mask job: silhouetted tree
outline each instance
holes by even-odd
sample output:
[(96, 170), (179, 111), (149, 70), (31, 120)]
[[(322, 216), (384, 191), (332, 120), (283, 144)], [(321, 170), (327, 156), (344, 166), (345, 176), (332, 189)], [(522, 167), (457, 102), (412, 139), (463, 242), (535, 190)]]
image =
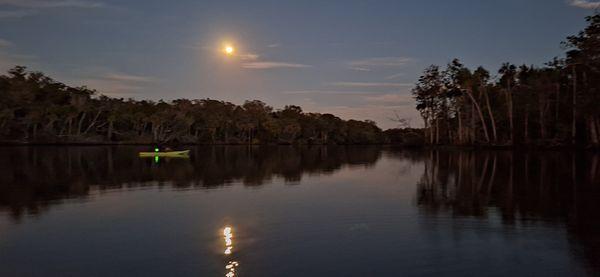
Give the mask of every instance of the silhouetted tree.
[(17, 66), (9, 71), (7, 75), (0, 75), (0, 140), (5, 142), (46, 143), (159, 143), (178, 142), (194, 144), (266, 144), (273, 143), (296, 144), (372, 144), (385, 142), (383, 134), (373, 121), (344, 120), (329, 114), (305, 113), (299, 106), (287, 106), (283, 109), (276, 111), (265, 103), (257, 100), (247, 101), (241, 105), (210, 99), (195, 100), (179, 99), (169, 102), (138, 101), (130, 99), (113, 98), (101, 95), (97, 96), (97, 92), (84, 87), (71, 87), (55, 81), (39, 72), (28, 72), (25, 67)]
[[(563, 44), (567, 49), (566, 58), (560, 59), (556, 58), (542, 67), (522, 65), (518, 67), (510, 63), (503, 63), (498, 72), (497, 82), (491, 82), (489, 71), (479, 66), (473, 73), (455, 58), (446, 68), (441, 74), (438, 66), (433, 65), (425, 69), (413, 91), (417, 103), (416, 108), (420, 111), (425, 124), (429, 144), (438, 144), (442, 142), (460, 145), (464, 144), (509, 145), (517, 144), (551, 146), (559, 145), (600, 146), (600, 110), (597, 105), (600, 101), (600, 14), (585, 18), (589, 25), (577, 35), (568, 37)], [(570, 111), (570, 117), (562, 111)], [(446, 123), (440, 125), (440, 120)], [(491, 125), (491, 137), (489, 130)]]

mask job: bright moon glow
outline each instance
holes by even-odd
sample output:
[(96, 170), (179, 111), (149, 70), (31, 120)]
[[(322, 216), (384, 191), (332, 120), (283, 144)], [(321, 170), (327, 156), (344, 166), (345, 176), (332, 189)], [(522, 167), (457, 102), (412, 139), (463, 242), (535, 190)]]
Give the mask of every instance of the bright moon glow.
[(226, 248), (224, 252), (225, 255), (230, 255), (232, 252), (232, 247), (233, 249), (232, 243), (233, 245), (233, 240), (232, 228), (230, 227), (225, 227), (223, 231), (224, 238), (226, 246)]
[(235, 49), (232, 46), (228, 45), (226, 46), (225, 46), (224, 50), (226, 54), (230, 55), (234, 53)]

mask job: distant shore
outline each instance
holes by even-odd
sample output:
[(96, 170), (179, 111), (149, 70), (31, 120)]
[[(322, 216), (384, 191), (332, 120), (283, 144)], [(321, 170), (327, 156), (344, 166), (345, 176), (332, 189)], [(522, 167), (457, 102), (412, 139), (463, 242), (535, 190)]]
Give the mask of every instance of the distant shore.
[[(255, 147), (266, 146), (299, 146), (303, 147), (318, 146), (329, 146), (333, 147), (338, 146), (344, 147), (351, 146), (357, 146), (355, 147), (366, 146), (397, 147), (409, 149), (455, 150), (494, 150), (517, 151), (521, 150), (528, 151), (533, 150), (582, 151), (600, 151), (600, 147), (575, 145), (488, 145), (484, 144), (480, 145), (411, 145), (387, 143), (357, 144), (314, 144), (298, 143), (286, 144), (282, 143), (252, 144), (228, 143), (184, 143), (178, 145), (178, 148), (192, 146), (251, 146)], [(9, 147), (13, 146), (17, 147), (28, 146), (53, 146), (62, 147), (85, 146), (153, 146), (162, 143), (136, 142), (20, 142), (0, 141), (0, 147)]]

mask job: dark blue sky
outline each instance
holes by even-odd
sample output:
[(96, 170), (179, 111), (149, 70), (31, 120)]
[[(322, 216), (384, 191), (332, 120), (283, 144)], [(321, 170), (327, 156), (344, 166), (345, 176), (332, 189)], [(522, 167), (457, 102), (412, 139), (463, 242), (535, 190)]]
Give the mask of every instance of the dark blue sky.
[[(5, 70), (15, 64), (24, 64), (35, 70), (42, 70), (59, 80), (75, 85), (86, 85), (110, 96), (141, 99), (212, 98), (240, 103), (248, 99), (260, 99), (278, 108), (290, 103), (301, 106), (307, 111), (330, 112), (346, 118), (373, 119), (383, 128), (394, 127), (389, 118), (396, 112), (404, 117), (412, 117), (415, 125), (420, 123), (409, 92), (420, 71), (430, 64), (444, 64), (456, 56), (469, 66), (483, 65), (493, 72), (505, 61), (540, 65), (563, 52), (559, 44), (567, 35), (574, 34), (585, 26), (584, 18), (600, 5), (584, 0), (507, 0), (351, 1), (210, 1), (188, 0), (168, 1), (146, 0), (0, 0), (0, 69)], [(226, 57), (220, 50), (224, 42), (232, 43), (236, 49), (235, 57)]]

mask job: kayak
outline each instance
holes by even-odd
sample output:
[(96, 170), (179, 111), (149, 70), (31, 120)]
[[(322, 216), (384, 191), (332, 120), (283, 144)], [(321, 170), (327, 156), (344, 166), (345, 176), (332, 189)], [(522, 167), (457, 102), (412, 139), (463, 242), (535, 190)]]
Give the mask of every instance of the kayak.
[(139, 156), (142, 157), (188, 157), (190, 150), (185, 150), (181, 151), (177, 151), (159, 152), (139, 152)]

